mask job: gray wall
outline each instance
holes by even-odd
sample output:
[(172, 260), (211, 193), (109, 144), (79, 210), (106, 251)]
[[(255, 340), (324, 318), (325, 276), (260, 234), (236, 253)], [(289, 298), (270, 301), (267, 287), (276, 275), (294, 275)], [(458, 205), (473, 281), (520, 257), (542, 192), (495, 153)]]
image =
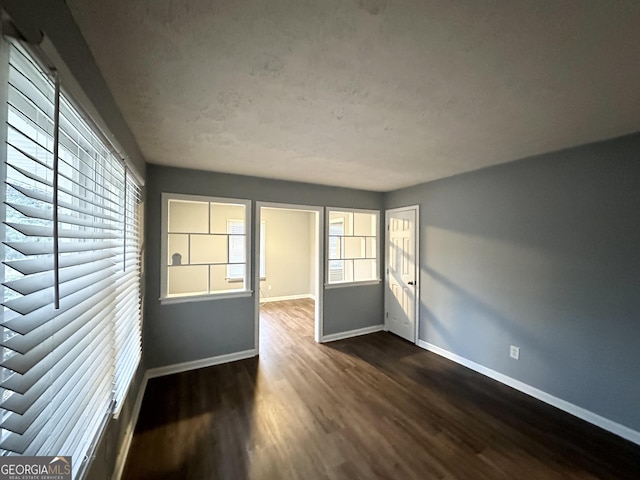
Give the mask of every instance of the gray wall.
[[(254, 328), (255, 298), (216, 299), (166, 305), (160, 305), (160, 276), (161, 192), (251, 199), (254, 211), (256, 201), (301, 205), (372, 209), (381, 210), (383, 197), (380, 193), (215, 173), (148, 165), (147, 172), (145, 249), (146, 253), (146, 281), (145, 321), (143, 335), (145, 361), (148, 369), (204, 359), (254, 348)], [(327, 289), (324, 294), (325, 335), (382, 324), (383, 298), (382, 284), (365, 286)], [(255, 245), (255, 213), (252, 219), (253, 252)], [(358, 294), (350, 295), (351, 290)]]
[(357, 286), (325, 289), (324, 314), (324, 334), (328, 335), (384, 324), (383, 312), (384, 308), (383, 288), (368, 286)]
[[(420, 204), (421, 339), (640, 432), (640, 381), (640, 355), (637, 342), (640, 337), (640, 133), (622, 138), (539, 156), (390, 193), (385, 196), (386, 208)], [(509, 359), (509, 345), (520, 346), (520, 361)]]

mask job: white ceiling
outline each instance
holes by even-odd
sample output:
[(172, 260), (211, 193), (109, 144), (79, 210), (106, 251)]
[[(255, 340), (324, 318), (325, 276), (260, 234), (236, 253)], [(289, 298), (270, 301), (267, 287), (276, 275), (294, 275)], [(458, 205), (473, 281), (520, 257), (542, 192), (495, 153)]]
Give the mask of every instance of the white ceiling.
[(528, 156), (634, 132), (640, 130), (640, 2), (633, 0), (522, 1), (328, 0), (66, 0), (110, 88), (149, 163), (383, 191), (387, 191)]

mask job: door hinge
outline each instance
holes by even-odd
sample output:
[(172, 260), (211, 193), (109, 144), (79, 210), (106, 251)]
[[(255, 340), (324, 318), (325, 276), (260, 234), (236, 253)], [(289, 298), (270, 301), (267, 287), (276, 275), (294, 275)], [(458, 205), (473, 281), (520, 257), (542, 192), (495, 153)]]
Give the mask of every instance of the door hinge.
[(389, 314), (387, 311), (385, 317), (386, 318), (390, 317), (389, 316)]

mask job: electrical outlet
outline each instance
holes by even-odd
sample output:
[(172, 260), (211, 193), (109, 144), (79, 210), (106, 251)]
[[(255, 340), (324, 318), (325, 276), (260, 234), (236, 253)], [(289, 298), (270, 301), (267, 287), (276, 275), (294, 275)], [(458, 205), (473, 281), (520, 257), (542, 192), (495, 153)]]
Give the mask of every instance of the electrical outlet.
[(272, 287), (269, 283), (268, 288), (269, 292), (272, 288)]
[(519, 359), (519, 351), (520, 351), (519, 347), (512, 345), (510, 347), (510, 357), (517, 360)]

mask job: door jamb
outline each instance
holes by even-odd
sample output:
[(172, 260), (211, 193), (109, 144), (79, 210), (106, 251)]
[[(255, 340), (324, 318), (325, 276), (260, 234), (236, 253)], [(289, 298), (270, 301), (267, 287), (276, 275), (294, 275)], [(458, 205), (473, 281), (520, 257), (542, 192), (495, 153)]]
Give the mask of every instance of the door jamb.
[(419, 232), (420, 223), (419, 204), (389, 209), (385, 210), (385, 248), (384, 252), (385, 264), (384, 299), (384, 330), (388, 332), (388, 319), (386, 314), (387, 308), (387, 295), (389, 276), (389, 258), (388, 254), (389, 248), (390, 214), (405, 211), (411, 210), (415, 211), (414, 244), (414, 254), (415, 258), (414, 267), (415, 269), (414, 276), (416, 283), (414, 291), (415, 293), (415, 344), (418, 344), (419, 340), (420, 314), (420, 290), (421, 286), (420, 271), (420, 261), (419, 257), (420, 247), (419, 241), (420, 237)]

